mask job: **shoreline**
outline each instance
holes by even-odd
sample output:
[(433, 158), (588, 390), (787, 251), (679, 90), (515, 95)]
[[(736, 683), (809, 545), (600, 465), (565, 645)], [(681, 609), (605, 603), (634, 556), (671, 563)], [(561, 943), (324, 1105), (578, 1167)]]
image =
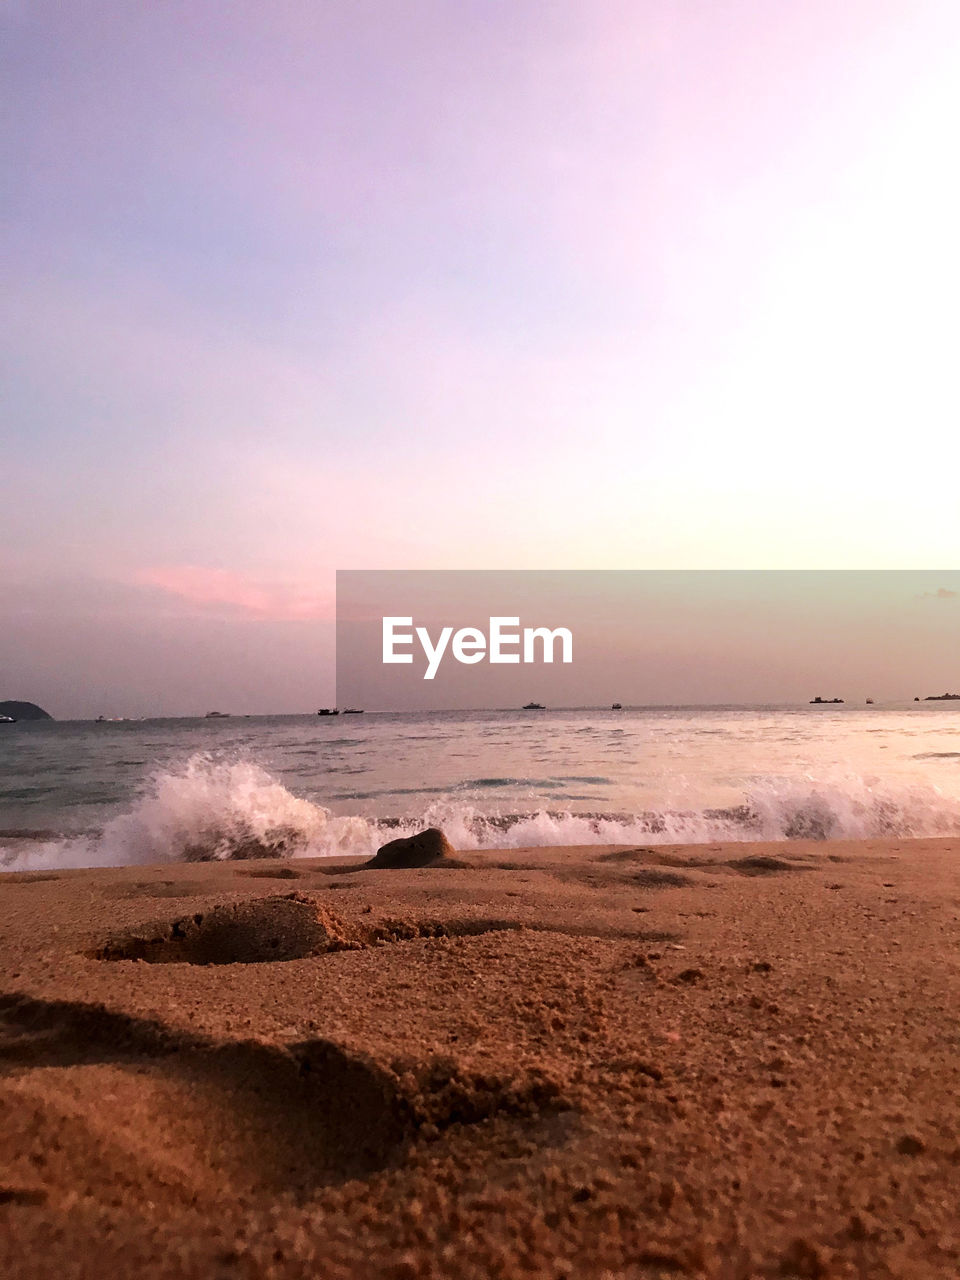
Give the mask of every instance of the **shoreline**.
[(408, 870), (359, 869), (355, 858), (242, 860), (5, 873), (0, 879), (0, 1224), (0, 1258), (5, 1276), (401, 1277), (465, 1275), (944, 1276), (960, 1263), (960, 1067), (954, 1019), (960, 993), (960, 838), (516, 848), (458, 852), (456, 865)]
[[(956, 848), (960, 853), (960, 834), (937, 836), (896, 836), (823, 838), (801, 836), (776, 840), (757, 837), (741, 840), (725, 839), (640, 843), (633, 841), (485, 847), (457, 849), (457, 859), (467, 859), (471, 870), (498, 870), (492, 861), (515, 855), (548, 863), (600, 859), (622, 850), (636, 850), (682, 859), (684, 851), (720, 854), (728, 850), (759, 851), (761, 855), (777, 849), (786, 855), (835, 856), (838, 850), (868, 849), (879, 854), (900, 854), (903, 848), (918, 853), (925, 849)], [(134, 872), (157, 873), (179, 868), (232, 868), (242, 873), (244, 867), (262, 868), (289, 866), (307, 874), (328, 868), (349, 866), (356, 869), (373, 855), (365, 853), (315, 854), (294, 852), (261, 857), (185, 858), (142, 863), (43, 868), (44, 872), (56, 876)], [(9, 839), (21, 839), (26, 843), (42, 843), (83, 838), (49, 830), (28, 831), (8, 832)], [(385, 819), (387, 834), (408, 819)], [(9, 871), (0, 882), (32, 872)], [(718, 860), (703, 857), (704, 866)]]

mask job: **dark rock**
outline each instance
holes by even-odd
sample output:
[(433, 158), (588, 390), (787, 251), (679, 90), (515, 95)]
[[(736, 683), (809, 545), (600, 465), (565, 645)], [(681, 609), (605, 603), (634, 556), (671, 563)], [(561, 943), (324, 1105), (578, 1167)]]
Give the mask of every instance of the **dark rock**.
[(416, 868), (442, 863), (456, 852), (439, 828), (429, 828), (410, 837), (395, 839), (382, 846), (374, 857), (363, 866), (383, 868)]

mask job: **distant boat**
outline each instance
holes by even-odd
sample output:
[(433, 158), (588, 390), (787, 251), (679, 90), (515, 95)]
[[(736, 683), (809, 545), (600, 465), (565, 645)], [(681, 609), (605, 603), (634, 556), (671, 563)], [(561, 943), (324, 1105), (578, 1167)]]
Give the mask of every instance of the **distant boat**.
[(611, 709), (616, 711), (622, 709), (622, 703), (616, 702), (612, 705)]
[(230, 713), (224, 713), (217, 711), (211, 711), (206, 714), (205, 718), (230, 718)]
[(873, 705), (874, 701), (872, 698), (868, 698), (865, 700), (867, 705)]
[(0, 723), (16, 723), (17, 721), (16, 717), (5, 715), (0, 715)]
[(818, 696), (810, 700), (810, 705), (818, 705), (841, 704), (845, 701), (841, 698), (825, 699), (819, 696)]
[(525, 704), (522, 709), (527, 710), (540, 710), (545, 709), (544, 705), (536, 702), (532, 702)]
[(339, 709), (335, 708), (331, 709), (327, 708), (322, 708), (317, 711), (318, 716), (335, 716), (340, 714)]
[(345, 708), (343, 714), (363, 714), (363, 709), (349, 708)]
[(956, 700), (960, 701), (960, 693), (948, 693), (946, 692), (940, 695), (929, 695), (923, 700)]

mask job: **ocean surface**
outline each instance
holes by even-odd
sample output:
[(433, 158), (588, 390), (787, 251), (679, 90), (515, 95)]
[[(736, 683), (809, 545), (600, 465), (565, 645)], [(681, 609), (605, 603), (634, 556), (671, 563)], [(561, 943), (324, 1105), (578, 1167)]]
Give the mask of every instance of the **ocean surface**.
[(808, 838), (960, 835), (960, 702), (866, 706), (651, 707), (606, 709), (261, 717), (105, 722), (41, 722), (0, 725), (0, 870), (20, 870), (241, 857), (370, 853), (392, 836), (439, 824), (457, 848), (508, 847), (562, 843), (655, 843)]

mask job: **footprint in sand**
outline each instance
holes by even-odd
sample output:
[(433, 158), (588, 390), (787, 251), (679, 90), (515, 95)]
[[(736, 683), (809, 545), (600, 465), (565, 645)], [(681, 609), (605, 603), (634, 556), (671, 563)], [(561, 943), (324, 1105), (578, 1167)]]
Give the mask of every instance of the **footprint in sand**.
[[(43, 1153), (28, 1187), (11, 1169), (8, 1184), (0, 1187), (0, 1203), (27, 1204), (78, 1192), (111, 1200), (121, 1185), (158, 1201), (196, 1202), (196, 1197), (231, 1200), (246, 1191), (307, 1197), (318, 1187), (370, 1175), (397, 1162), (420, 1131), (432, 1139), (449, 1126), (475, 1123), (497, 1114), (522, 1118), (570, 1110), (559, 1086), (535, 1070), (488, 1077), (462, 1070), (449, 1058), (386, 1064), (322, 1038), (284, 1044), (216, 1039), (93, 1004), (39, 999), (13, 993), (0, 996), (0, 1122), (29, 1162), (31, 1151)], [(114, 1123), (105, 1132), (102, 1122), (103, 1095), (111, 1097)]]
[[(216, 905), (170, 922), (159, 922), (110, 939), (84, 952), (86, 958), (101, 961), (141, 961), (151, 964), (183, 963), (196, 965), (253, 964), (290, 961), (420, 939), (476, 936), (493, 932), (516, 931), (524, 927), (521, 922), (499, 918), (421, 919), (385, 919), (378, 923), (349, 921), (306, 894), (295, 892), (285, 895)], [(587, 936), (588, 931), (575, 928), (546, 928), (541, 931)]]

